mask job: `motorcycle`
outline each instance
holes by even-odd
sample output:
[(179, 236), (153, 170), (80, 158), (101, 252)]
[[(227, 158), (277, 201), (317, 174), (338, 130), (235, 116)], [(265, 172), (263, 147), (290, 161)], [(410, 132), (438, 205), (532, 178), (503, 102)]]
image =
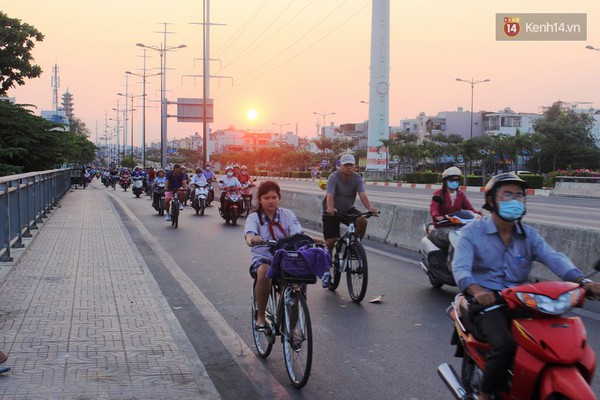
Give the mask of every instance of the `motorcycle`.
[(110, 174), (106, 173), (104, 173), (101, 178), (101, 182), (108, 188), (111, 184), (111, 181)]
[[(511, 323), (511, 329), (517, 344), (516, 356), (510, 371), (510, 388), (508, 392), (499, 393), (501, 399), (596, 399), (590, 385), (595, 370), (595, 354), (587, 341), (585, 328), (580, 317), (562, 317), (574, 307), (582, 307), (585, 299), (585, 290), (580, 285), (570, 282), (554, 282), (550, 281), (523, 285), (507, 288), (501, 291), (498, 304), (482, 310), (482, 312), (499, 307), (507, 307), (509, 311), (524, 310), (528, 312), (527, 318), (514, 318)], [(468, 302), (462, 293), (457, 295), (446, 311), (455, 325), (451, 343), (457, 346), (455, 356), (463, 358), (460, 377), (450, 364), (444, 363), (438, 367), (438, 374), (448, 387), (456, 399), (477, 399), (485, 365), (485, 355), (490, 349), (490, 345), (480, 340), (470, 320), (468, 307), (482, 307)], [(600, 271), (600, 259), (594, 267), (595, 271), (592, 275)]]
[[(224, 201), (224, 205), (222, 209), (220, 206), (219, 210), (221, 217), (225, 219), (226, 224), (229, 224), (230, 220), (232, 225), (236, 225), (239, 216), (239, 212), (243, 206), (242, 201), (242, 196), (239, 190), (240, 188), (233, 186), (222, 188), (225, 192)], [(221, 180), (220, 183), (224, 183)]]
[[(468, 210), (461, 210), (452, 214), (446, 215), (443, 220), (438, 222), (438, 227), (446, 227), (451, 226), (455, 228), (449, 234), (450, 244), (447, 249), (440, 243), (434, 243), (430, 235), (434, 228), (432, 223), (425, 224), (425, 235), (421, 240), (419, 246), (419, 252), (422, 257), (420, 265), (429, 278), (431, 285), (435, 288), (441, 288), (444, 284), (450, 286), (457, 286), (448, 264), (452, 261), (453, 250), (461, 234), (462, 228), (478, 219), (478, 215)], [(434, 195), (433, 200), (439, 203), (445, 202), (441, 196)]]
[(143, 179), (145, 179), (141, 176), (135, 176), (131, 178), (133, 182), (132, 187), (132, 192), (138, 199), (140, 196), (143, 192)]
[(204, 211), (207, 206), (208, 190), (207, 185), (203, 185), (195, 184), (192, 200), (192, 205), (196, 212), (196, 214), (204, 215)]
[(209, 180), (208, 183), (207, 188), (208, 192), (207, 199), (207, 206), (211, 206), (211, 204), (214, 200), (214, 185), (212, 184), (212, 180)]
[(247, 182), (242, 184), (241, 195), (242, 193), (242, 207), (240, 210), (240, 216), (247, 217), (250, 211), (252, 203), (252, 199), (253, 195), (252, 192), (252, 188), (255, 186), (254, 183), (256, 179), (251, 180), (253, 181)]
[(164, 215), (165, 207), (165, 187), (164, 183), (159, 183), (154, 186), (152, 197), (153, 201), (152, 205), (156, 211), (158, 211), (159, 215), (162, 216)]
[(126, 174), (123, 174), (120, 178), (119, 184), (123, 189), (126, 192), (129, 187), (131, 183), (130, 175)]

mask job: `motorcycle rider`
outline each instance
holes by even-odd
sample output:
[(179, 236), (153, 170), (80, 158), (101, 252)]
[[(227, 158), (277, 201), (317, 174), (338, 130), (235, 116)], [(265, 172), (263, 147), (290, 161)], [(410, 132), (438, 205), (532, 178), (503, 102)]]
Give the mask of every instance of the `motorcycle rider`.
[[(161, 184), (165, 185), (166, 179), (165, 173), (163, 169), (159, 169), (156, 173), (156, 176), (152, 183), (152, 187), (155, 188), (160, 184)], [(152, 207), (156, 208), (157, 204), (158, 198), (153, 194), (153, 199)], [(157, 192), (153, 191), (153, 193)]]
[(439, 226), (439, 223), (445, 219), (445, 215), (454, 213), (461, 210), (468, 210), (480, 215), (483, 214), (474, 208), (466, 197), (466, 194), (459, 189), (462, 173), (460, 169), (456, 167), (450, 167), (443, 171), (442, 176), (442, 188), (435, 191), (433, 196), (439, 195), (444, 199), (444, 203), (440, 204), (432, 199), (430, 205), (430, 214), (432, 218), (434, 228), (429, 234), (429, 238), (435, 245), (441, 249), (447, 249), (449, 246), (449, 234), (451, 230), (456, 228), (449, 226)]
[(492, 347), (486, 358), (479, 399), (484, 400), (492, 399), (493, 393), (506, 389), (509, 368), (515, 356), (516, 343), (511, 332), (510, 324), (511, 316), (505, 307), (493, 308), (498, 291), (527, 282), (534, 261), (541, 262), (561, 279), (579, 283), (584, 287), (589, 295), (596, 298), (600, 298), (600, 284), (584, 278), (583, 273), (563, 254), (552, 249), (534, 229), (521, 223), (521, 219), (525, 212), (526, 193), (527, 183), (513, 173), (503, 173), (492, 178), (486, 185), (485, 204), (483, 208), (491, 212), (491, 216), (470, 224), (464, 228), (457, 245), (452, 263), (453, 274), (460, 290), (465, 292), (467, 299), (474, 299), (481, 307), (470, 307), (469, 315), (480, 336)]
[(225, 170), (226, 175), (222, 176), (219, 182), (219, 189), (221, 190), (220, 201), (221, 207), (220, 205), (219, 211), (222, 215), (224, 211), (224, 203), (226, 191), (226, 188), (233, 187), (237, 188), (241, 186), (241, 184), (238, 179), (234, 175), (234, 167), (228, 165)]
[[(197, 173), (191, 177), (190, 185), (194, 185), (194, 187), (199, 186), (205, 186), (207, 185), (207, 181), (205, 177), (202, 172), (202, 169), (198, 166), (195, 171)], [(194, 204), (195, 198), (193, 191), (192, 191), (190, 195), (192, 199), (192, 205)]]
[(233, 167), (233, 176), (237, 178), (239, 178), (240, 174), (240, 165), (236, 163)]
[(240, 183), (244, 184), (252, 181), (252, 179), (250, 175), (248, 173), (248, 168), (246, 165), (242, 165), (240, 168), (240, 172), (238, 177), (237, 177), (240, 182)]
[[(166, 174), (165, 189), (165, 208), (166, 214), (165, 221), (171, 221), (170, 212), (170, 202), (174, 195), (178, 195), (177, 191), (178, 192), (181, 187), (185, 191), (187, 191), (187, 174), (183, 173), (179, 164), (174, 164), (173, 169)], [(183, 203), (180, 203), (180, 210), (184, 209), (183, 208)]]
[(212, 171), (212, 166), (208, 163), (206, 163), (205, 168), (203, 172), (204, 177), (206, 178), (207, 182), (210, 182), (217, 179), (216, 178), (214, 171)]

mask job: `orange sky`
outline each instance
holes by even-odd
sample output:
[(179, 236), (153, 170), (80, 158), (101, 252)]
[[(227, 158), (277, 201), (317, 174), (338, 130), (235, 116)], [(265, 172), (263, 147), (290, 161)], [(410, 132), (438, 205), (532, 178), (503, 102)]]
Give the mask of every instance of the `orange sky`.
[[(600, 103), (600, 53), (584, 49), (586, 45), (600, 46), (600, 2), (589, 0), (529, 0), (479, 1), (467, 0), (414, 2), (391, 0), (390, 99), (390, 125), (398, 125), (400, 119), (413, 117), (421, 111), (431, 114), (460, 107), (470, 108), (470, 88), (454, 78), (492, 80), (475, 88), (475, 109), (495, 111), (508, 106), (519, 112), (535, 112), (557, 100)], [(362, 122), (368, 117), (368, 106), (359, 102), (368, 99), (371, 1), (365, 0), (212, 0), (211, 21), (227, 25), (213, 27), (211, 32), (211, 58), (221, 59), (212, 63), (212, 74), (231, 76), (234, 80), (211, 80), (211, 95), (215, 100), (215, 130), (232, 126), (243, 129), (280, 130), (273, 123), (291, 124), (283, 130), (296, 130), (302, 136), (315, 136), (318, 117), (312, 113), (337, 113), (326, 120), (337, 123)], [(61, 95), (67, 88), (74, 95), (76, 115), (84, 120), (94, 134), (97, 120), (99, 135), (104, 131), (104, 112), (115, 118), (114, 106), (125, 99), (115, 94), (125, 90), (125, 70), (141, 72), (143, 51), (134, 44), (161, 45), (160, 22), (171, 22), (167, 45), (187, 44), (187, 48), (168, 54), (167, 98), (201, 97), (201, 82), (181, 75), (202, 74), (200, 62), (193, 60), (201, 57), (201, 27), (189, 23), (202, 20), (202, 2), (198, 0), (129, 0), (125, 1), (55, 0), (6, 1), (1, 8), (8, 16), (33, 25), (47, 37), (33, 49), (35, 60), (44, 70), (42, 77), (26, 81), (27, 85), (8, 91), (18, 102), (35, 104), (40, 109), (50, 109), (52, 103), (51, 72), (54, 62), (60, 67)], [(496, 42), (495, 37), (495, 14), (506, 12), (582, 12), (588, 15), (588, 40), (575, 42)], [(159, 88), (159, 77), (148, 78), (147, 142), (158, 140), (160, 135)], [(203, 129), (200, 124), (179, 123), (169, 118), (169, 138), (187, 136)], [(141, 112), (136, 110), (134, 120), (135, 142), (139, 144)], [(159, 67), (158, 52), (149, 52), (148, 68)], [(141, 94), (141, 80), (131, 76), (134, 94)], [(254, 122), (246, 117), (248, 109), (256, 109), (260, 115)], [(141, 102), (136, 99), (135, 106), (140, 110)]]

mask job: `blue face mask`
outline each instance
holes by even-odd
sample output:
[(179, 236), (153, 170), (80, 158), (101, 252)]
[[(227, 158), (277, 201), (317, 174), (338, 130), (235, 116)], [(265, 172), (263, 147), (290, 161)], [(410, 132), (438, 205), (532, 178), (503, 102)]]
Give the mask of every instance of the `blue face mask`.
[(447, 181), (446, 184), (449, 189), (454, 190), (458, 189), (460, 184), (459, 182), (455, 181)]
[(498, 208), (498, 213), (500, 217), (507, 221), (514, 221), (522, 217), (524, 213), (525, 209), (525, 204), (516, 200), (512, 200), (508, 201), (500, 202)]

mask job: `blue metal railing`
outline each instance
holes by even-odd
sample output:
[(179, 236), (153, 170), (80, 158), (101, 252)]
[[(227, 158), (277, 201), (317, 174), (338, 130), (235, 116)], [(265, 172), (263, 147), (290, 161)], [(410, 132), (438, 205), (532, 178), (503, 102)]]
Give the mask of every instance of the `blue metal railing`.
[(11, 248), (18, 248), (23, 247), (23, 238), (31, 237), (30, 230), (38, 229), (37, 224), (41, 222), (60, 200), (70, 190), (70, 176), (71, 172), (68, 168), (43, 171), (0, 177), (0, 261), (12, 261)]

